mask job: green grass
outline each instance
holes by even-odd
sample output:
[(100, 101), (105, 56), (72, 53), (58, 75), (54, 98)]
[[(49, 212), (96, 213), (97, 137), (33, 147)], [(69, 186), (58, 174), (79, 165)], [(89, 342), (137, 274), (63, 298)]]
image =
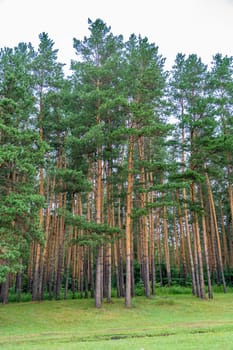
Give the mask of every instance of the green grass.
[(162, 350), (217, 349), (232, 350), (233, 328), (233, 296), (231, 292), (227, 294), (216, 293), (213, 300), (202, 301), (189, 294), (161, 295), (147, 300), (143, 297), (138, 297), (133, 300), (131, 309), (124, 308), (124, 299), (114, 299), (111, 304), (103, 303), (103, 307), (99, 310), (95, 309), (93, 300), (78, 299), (76, 300), (58, 301), (30, 302), (18, 304), (14, 303), (0, 306), (0, 349), (5, 350), (29, 350), (48, 349), (59, 350), (63, 349), (94, 350), (142, 350)]

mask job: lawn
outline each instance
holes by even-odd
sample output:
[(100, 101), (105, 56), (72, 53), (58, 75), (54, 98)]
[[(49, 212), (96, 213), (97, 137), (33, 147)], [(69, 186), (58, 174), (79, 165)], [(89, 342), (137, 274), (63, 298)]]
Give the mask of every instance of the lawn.
[(133, 300), (131, 309), (124, 308), (124, 299), (114, 299), (111, 304), (104, 303), (101, 309), (95, 310), (93, 300), (85, 299), (59, 301), (29, 302), (19, 304), (15, 303), (0, 306), (0, 349), (35, 350), (41, 349), (50, 350), (73, 349), (84, 350), (142, 350), (162, 350), (217, 349), (232, 350), (233, 334), (233, 293), (216, 293), (213, 300), (202, 301), (190, 295), (159, 295), (148, 300), (143, 297), (137, 297)]

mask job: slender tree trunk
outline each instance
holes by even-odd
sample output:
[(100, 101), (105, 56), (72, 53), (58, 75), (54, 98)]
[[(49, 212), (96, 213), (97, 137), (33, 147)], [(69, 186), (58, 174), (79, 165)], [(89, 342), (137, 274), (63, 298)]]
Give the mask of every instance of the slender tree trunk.
[[(73, 298), (74, 300), (77, 287), (77, 269), (76, 269), (78, 257), (77, 254), (78, 248), (77, 250), (77, 245), (78, 231), (77, 227), (74, 227), (73, 230), (73, 239), (74, 243), (72, 247), (71, 255), (72, 259), (72, 276), (71, 287)], [(76, 195), (75, 195), (72, 202), (72, 212), (74, 215), (78, 215), (77, 200)]]
[[(149, 234), (150, 240), (149, 238), (150, 244), (149, 248), (150, 264), (151, 284), (151, 294), (154, 295), (155, 295), (156, 278), (155, 261), (155, 246), (154, 227), (154, 215), (153, 210), (151, 207), (149, 210), (149, 219), (148, 217), (149, 225)], [(153, 201), (153, 194), (152, 192), (149, 196), (149, 202), (152, 203)]]
[(176, 209), (177, 208), (173, 207), (173, 228), (174, 236), (172, 241), (173, 243), (173, 264), (178, 270), (180, 275), (180, 261), (179, 250), (178, 248), (180, 245), (178, 237), (177, 226), (177, 216)]
[(39, 270), (41, 251), (41, 246), (39, 242), (37, 241), (35, 241), (35, 258), (33, 277), (32, 297), (32, 300), (35, 301), (39, 299), (38, 291), (39, 285)]
[[(196, 264), (197, 264), (196, 268), (196, 272), (197, 280), (200, 283), (197, 283), (198, 289), (198, 295), (200, 292), (200, 297), (204, 299), (206, 298), (205, 294), (204, 277), (203, 266), (202, 255), (202, 251), (201, 246), (199, 229), (197, 212), (195, 210), (193, 213), (193, 230), (195, 242), (196, 254)], [(195, 186), (193, 182), (190, 186), (190, 195), (191, 201), (194, 206), (195, 203)]]
[[(184, 203), (184, 209), (185, 229), (187, 241), (188, 251), (190, 265), (192, 280), (192, 291), (194, 295), (197, 295), (197, 287), (195, 273), (194, 259), (193, 257), (191, 237), (189, 223), (189, 218), (187, 204), (186, 202), (187, 198), (186, 189), (184, 188), (183, 187), (182, 192)], [(186, 157), (184, 147), (182, 149), (181, 159), (183, 164), (187, 163), (186, 162)], [(183, 126), (182, 131), (182, 146), (186, 145), (185, 144), (185, 130)], [(181, 104), (182, 111), (182, 115), (184, 115), (184, 101), (182, 100)], [(183, 166), (182, 171), (184, 171), (184, 167)]]
[[(97, 146), (97, 159), (96, 180), (95, 197), (96, 213), (96, 223), (101, 225), (103, 216), (102, 214), (103, 194), (104, 194), (103, 189), (102, 180), (103, 176), (102, 155), (102, 151), (101, 146)], [(102, 304), (103, 288), (103, 245), (99, 243), (99, 247), (97, 248), (96, 275), (96, 284), (95, 305), (98, 308), (100, 308)], [(96, 122), (99, 126), (101, 121), (100, 108), (100, 99), (98, 99), (97, 104), (97, 113)], [(99, 91), (101, 84), (98, 78), (96, 85), (97, 90)]]
[(87, 298), (88, 298), (89, 294), (88, 286), (89, 282), (89, 277), (88, 260), (88, 252), (87, 247), (84, 247), (84, 297)]
[[(84, 247), (78, 244), (77, 247), (77, 288), (79, 293), (80, 291), (80, 295), (81, 299), (83, 297), (84, 285)], [(79, 192), (76, 196), (77, 200), (77, 212), (78, 216), (82, 217), (83, 213), (82, 204), (81, 194)], [(77, 233), (79, 239), (82, 239), (83, 234), (83, 230), (79, 228)]]
[[(141, 245), (142, 253), (142, 271), (145, 293), (146, 297), (149, 298), (150, 296), (150, 292), (149, 269), (149, 251), (148, 247), (149, 241), (148, 235), (147, 220), (145, 213), (140, 219), (140, 226), (142, 241), (142, 247)], [(140, 170), (140, 186), (142, 190), (140, 194), (140, 205), (143, 211), (146, 207), (146, 182), (145, 169), (143, 165)], [(142, 164), (145, 162), (145, 141), (144, 136), (141, 136), (138, 140), (139, 157)]]
[[(95, 297), (95, 285), (94, 266), (94, 255), (93, 248), (91, 245), (88, 250), (88, 275), (90, 286), (91, 299)], [(95, 201), (92, 200), (92, 193), (88, 193), (86, 199), (87, 204), (86, 213), (86, 218), (89, 223), (91, 220), (91, 203)], [(89, 167), (88, 168), (88, 180), (91, 182), (89, 183), (93, 182), (94, 171), (93, 168), (93, 163), (90, 157), (88, 160)]]
[(217, 263), (217, 253), (218, 255), (217, 248), (216, 238), (214, 224), (213, 214), (211, 206), (210, 200), (208, 201), (209, 207), (208, 206), (209, 216), (209, 223), (207, 220), (209, 227), (209, 239), (211, 243), (211, 262), (212, 270), (214, 274), (214, 276), (218, 285), (220, 285), (220, 280), (218, 268)]
[(120, 291), (120, 296), (125, 297), (125, 291), (124, 274), (124, 266), (123, 253), (123, 249), (122, 247), (124, 243), (120, 238), (119, 243), (119, 273)]
[(176, 198), (178, 202), (178, 217), (180, 236), (180, 241), (181, 255), (181, 259), (182, 263), (184, 280), (184, 284), (186, 284), (187, 276), (187, 263), (186, 258), (185, 241), (185, 237), (183, 223), (183, 219), (181, 209), (179, 202), (179, 193), (177, 189), (176, 194)]
[(213, 293), (212, 289), (211, 278), (209, 262), (209, 261), (208, 242), (206, 224), (206, 220), (204, 212), (203, 195), (201, 185), (199, 187), (200, 202), (202, 210), (202, 226), (203, 234), (204, 248), (206, 267), (207, 278), (208, 286), (208, 295), (211, 300), (213, 297)]
[[(122, 240), (120, 237), (119, 240), (115, 240), (114, 243), (114, 254), (115, 270), (116, 278), (117, 296), (119, 297), (123, 297), (125, 296), (124, 287), (124, 276), (123, 259), (122, 244)], [(117, 227), (122, 228), (121, 206), (121, 200), (119, 195), (117, 207)], [(122, 185), (118, 185), (118, 193), (122, 193)]]
[(0, 299), (3, 304), (7, 304), (8, 302), (9, 286), (9, 272), (6, 276), (6, 280), (1, 284), (1, 292)]
[(216, 213), (215, 206), (212, 193), (211, 187), (208, 174), (207, 172), (205, 173), (206, 179), (206, 180), (211, 207), (215, 229), (216, 238), (217, 242), (217, 247), (219, 263), (221, 274), (224, 290), (225, 294), (226, 292), (226, 285), (224, 273), (222, 258), (222, 253), (220, 240), (218, 227)]
[[(196, 295), (197, 295), (197, 287), (195, 273), (194, 260), (192, 250), (191, 238), (189, 224), (188, 212), (187, 208), (187, 204), (185, 203), (184, 206), (184, 210), (185, 226), (187, 241), (189, 256), (190, 266), (191, 270), (192, 282), (192, 286), (193, 294)], [(186, 194), (186, 190), (187, 189), (183, 188), (183, 197), (184, 201), (186, 201), (187, 196)]]
[(161, 237), (160, 228), (160, 212), (158, 208), (156, 210), (156, 226), (155, 230), (156, 240), (157, 249), (158, 259), (158, 266), (160, 278), (160, 286), (163, 286), (163, 282), (162, 267), (162, 257), (161, 244), (161, 240), (160, 235)]
[(103, 256), (103, 250), (101, 245), (100, 244), (97, 248), (97, 252), (96, 271), (96, 286), (95, 301), (95, 305), (98, 309), (99, 308), (102, 306), (102, 279), (101, 272), (102, 274)]
[(195, 275), (196, 287), (196, 295), (197, 297), (201, 297), (200, 279), (199, 271), (198, 258), (198, 253), (197, 242), (196, 238), (195, 227), (194, 221), (195, 219), (193, 215), (192, 231), (193, 233), (193, 248), (194, 266)]
[(46, 210), (45, 221), (45, 234), (44, 245), (42, 249), (42, 254), (40, 266), (39, 292), (40, 300), (43, 300), (44, 290), (44, 286), (46, 278), (46, 275), (48, 272), (46, 268), (48, 263), (49, 238), (49, 233), (51, 232), (50, 228), (51, 222), (51, 209), (54, 203), (54, 201), (53, 203), (54, 198), (51, 198), (51, 194), (54, 193), (55, 183), (55, 177), (53, 177), (52, 184), (50, 184), (50, 180), (48, 176), (47, 178), (47, 188), (46, 192), (47, 196), (47, 201), (48, 205)]
[[(156, 279), (155, 258), (155, 212), (153, 208), (153, 202), (155, 195), (155, 191), (152, 191), (148, 193), (149, 212), (148, 213), (149, 235), (149, 266), (151, 285), (151, 294), (155, 296), (156, 290)], [(152, 143), (152, 138), (150, 138), (149, 141), (149, 162), (152, 163), (153, 156)], [(153, 174), (154, 173), (150, 172), (147, 175), (147, 182), (149, 187), (153, 186), (154, 182), (153, 178)]]
[(205, 299), (206, 297), (205, 293), (204, 276), (203, 265), (202, 254), (202, 250), (201, 245), (199, 228), (198, 221), (197, 213), (194, 213), (195, 219), (195, 224), (194, 222), (195, 228), (196, 241), (197, 247), (197, 251), (198, 261), (199, 271), (198, 276), (199, 274), (200, 291), (200, 295), (202, 299)]
[(229, 200), (229, 204), (231, 216), (231, 222), (232, 234), (233, 232), (233, 191), (231, 178), (232, 176), (232, 158), (230, 153), (228, 151), (227, 153), (227, 159), (228, 165), (227, 165), (228, 183), (228, 188)]
[[(112, 247), (110, 242), (108, 242), (106, 246), (106, 294), (107, 302), (111, 302), (111, 292), (112, 282), (111, 284), (112, 278)], [(110, 227), (113, 227), (115, 223), (114, 222), (114, 209), (112, 195), (112, 186), (110, 182), (108, 180), (107, 189), (107, 222)], [(112, 175), (112, 166), (111, 162), (110, 165), (108, 162), (107, 177), (107, 178), (111, 179)]]
[(16, 285), (17, 301), (20, 302), (21, 302), (22, 285), (22, 273), (20, 272), (18, 272), (16, 276)]
[(73, 230), (71, 225), (68, 229), (69, 231), (68, 236), (68, 240), (67, 244), (68, 244), (66, 252), (65, 272), (65, 286), (64, 295), (64, 299), (67, 299), (68, 294), (69, 280), (69, 274), (71, 259), (71, 244), (70, 242), (72, 238)]
[[(102, 304), (103, 282), (103, 246), (100, 244), (97, 250), (96, 281), (95, 307), (100, 308)], [(99, 157), (97, 161), (97, 169), (96, 190), (96, 223), (101, 225), (102, 221), (102, 194), (103, 196), (102, 187), (102, 160), (100, 157), (100, 149), (98, 152)]]
[(228, 183), (228, 189), (229, 199), (229, 203), (231, 218), (230, 222), (231, 224), (231, 230), (229, 230), (229, 236), (228, 234), (230, 253), (230, 257), (229, 262), (232, 268), (233, 266), (233, 197), (232, 178), (232, 156), (229, 151), (228, 153), (227, 151), (227, 158), (228, 166), (227, 164)]
[[(39, 241), (37, 241), (36, 244), (35, 254), (36, 254), (35, 258), (35, 262), (33, 278), (32, 300), (38, 300), (40, 299), (39, 290), (39, 277), (40, 279), (39, 271), (40, 267), (41, 249), (41, 245)], [(39, 112), (39, 121), (41, 125), (40, 128), (39, 133), (40, 139), (42, 142), (44, 138), (43, 133), (42, 121), (43, 119), (42, 109), (43, 105), (42, 100), (43, 88), (41, 85), (40, 90)], [(42, 166), (42, 164), (39, 169), (39, 193), (43, 198), (44, 196), (44, 170)], [(43, 209), (42, 207), (39, 211), (39, 226), (42, 232), (44, 229), (44, 218)]]
[(33, 268), (34, 250), (34, 242), (33, 242), (30, 244), (29, 255), (27, 270), (27, 293), (32, 292), (33, 274)]
[(167, 274), (167, 282), (168, 286), (171, 286), (171, 275), (170, 258), (169, 248), (168, 239), (168, 233), (167, 216), (167, 209), (165, 205), (163, 208), (163, 220), (164, 228), (163, 233), (164, 231), (164, 247), (165, 259)]
[(132, 174), (133, 166), (133, 157), (134, 141), (133, 136), (130, 136), (129, 140), (128, 149), (128, 177), (127, 182), (128, 184), (126, 200), (126, 285), (125, 302), (125, 306), (127, 307), (131, 307), (131, 222), (132, 202), (133, 180), (133, 172)]
[(228, 249), (226, 233), (224, 220), (222, 206), (222, 201), (220, 198), (219, 202), (219, 206), (221, 221), (221, 225), (223, 240), (223, 263), (224, 267), (229, 268), (229, 258)]

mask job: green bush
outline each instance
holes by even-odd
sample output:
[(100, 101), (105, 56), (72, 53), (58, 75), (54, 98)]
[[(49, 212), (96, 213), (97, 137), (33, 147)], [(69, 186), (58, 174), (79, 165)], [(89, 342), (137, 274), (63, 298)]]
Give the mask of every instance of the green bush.
[(144, 294), (144, 285), (142, 280), (138, 280), (140, 281), (136, 283), (135, 288), (135, 295), (138, 296), (143, 296)]

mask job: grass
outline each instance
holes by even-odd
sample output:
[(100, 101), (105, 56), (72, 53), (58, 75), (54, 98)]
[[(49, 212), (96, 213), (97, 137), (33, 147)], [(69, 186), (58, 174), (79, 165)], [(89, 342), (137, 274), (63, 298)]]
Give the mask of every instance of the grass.
[(124, 299), (114, 299), (111, 304), (103, 303), (103, 307), (98, 310), (94, 308), (94, 302), (90, 299), (58, 301), (30, 302), (18, 304), (14, 303), (0, 306), (0, 349), (5, 350), (27, 350), (31, 349), (36, 350), (40, 349), (67, 350), (75, 349), (82, 350), (127, 350), (131, 349), (140, 350), (163, 350), (216, 349), (232, 350), (233, 320), (233, 293), (226, 294), (216, 293), (213, 300), (202, 301), (190, 295), (178, 293), (174, 295), (159, 295), (148, 300), (143, 297), (133, 298), (131, 310), (124, 308)]

